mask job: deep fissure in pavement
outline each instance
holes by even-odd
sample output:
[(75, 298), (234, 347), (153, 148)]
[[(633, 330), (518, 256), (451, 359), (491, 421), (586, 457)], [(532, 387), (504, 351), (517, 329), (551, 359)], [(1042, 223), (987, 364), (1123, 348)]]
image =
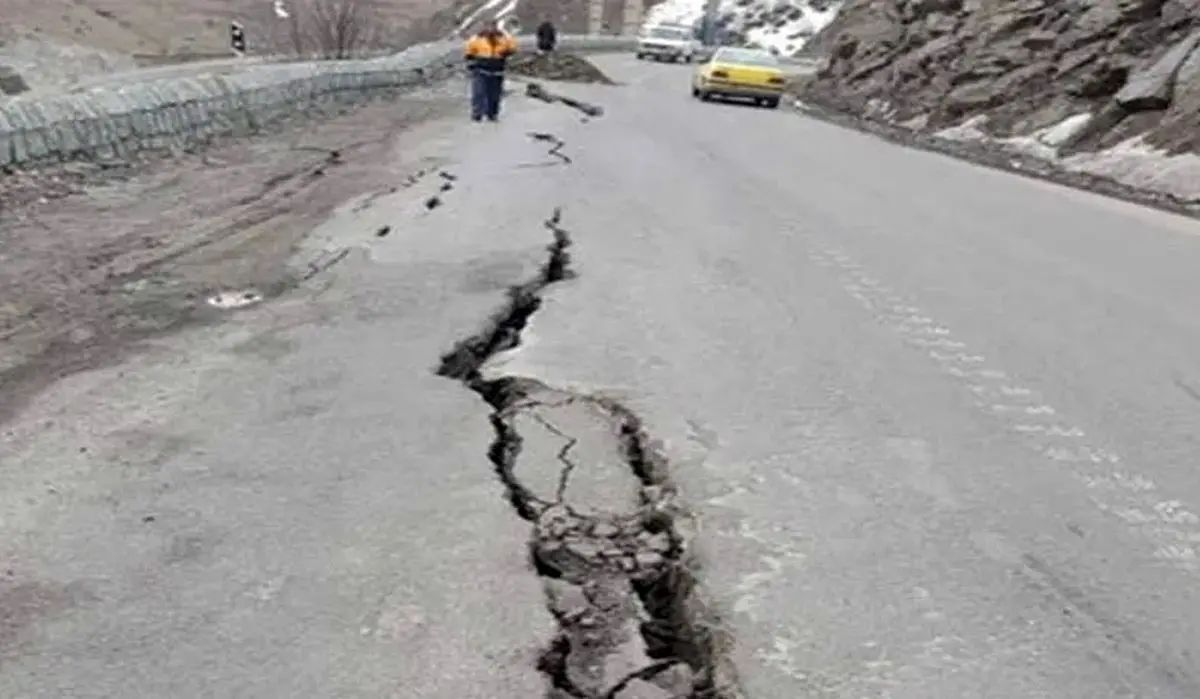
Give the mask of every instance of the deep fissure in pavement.
[(589, 117), (598, 117), (603, 115), (603, 108), (589, 103), (566, 96), (552, 93), (539, 84), (531, 82), (526, 85), (526, 96), (551, 104), (559, 103), (581, 112)]
[(563, 164), (570, 164), (574, 161), (561, 150), (566, 146), (566, 142), (551, 133), (541, 132), (531, 132), (527, 135), (535, 141), (551, 143), (551, 148), (546, 152), (550, 156), (556, 158)]
[(689, 518), (669, 477), (667, 460), (654, 448), (639, 418), (630, 410), (610, 399), (571, 394), (557, 406), (581, 401), (606, 416), (626, 467), (639, 486), (639, 500), (629, 513), (583, 513), (566, 502), (564, 495), (572, 474), (589, 466), (569, 456), (578, 441), (540, 418), (533, 418), (566, 443), (558, 452), (559, 480), (556, 494), (540, 498), (516, 473), (523, 442), (516, 420), (550, 404), (537, 400), (547, 389), (535, 380), (513, 377), (484, 379), (481, 368), (494, 354), (517, 347), (530, 318), (540, 308), (546, 287), (570, 277), (569, 234), (562, 227), (558, 208), (544, 224), (554, 235), (546, 261), (534, 279), (509, 290), (507, 304), (477, 333), (460, 342), (442, 357), (437, 374), (461, 381), (491, 406), (490, 421), (495, 435), (487, 455), (515, 513), (533, 526), (528, 547), (531, 565), (542, 580), (558, 631), (540, 656), (537, 669), (546, 676), (548, 699), (615, 699), (645, 695), (640, 685), (651, 684), (657, 695), (679, 699), (735, 699), (740, 696), (727, 653), (730, 641), (717, 617), (697, 593), (698, 567), (681, 524)]

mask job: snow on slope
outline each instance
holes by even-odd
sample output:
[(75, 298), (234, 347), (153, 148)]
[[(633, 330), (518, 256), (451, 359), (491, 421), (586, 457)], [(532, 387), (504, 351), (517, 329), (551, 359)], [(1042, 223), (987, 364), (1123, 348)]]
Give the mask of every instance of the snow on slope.
[[(484, 14), (500, 5), (505, 0), (488, 0), (462, 20), (452, 36), (457, 36), (463, 32), (472, 29), (477, 22), (482, 19)], [(516, 9), (518, 0), (512, 0), (499, 12), (493, 14), (492, 17), (496, 19), (500, 19), (509, 15)]]
[(833, 4), (823, 9), (818, 9), (806, 4), (800, 4), (789, 10), (779, 24), (767, 24), (747, 30), (746, 37), (749, 43), (758, 45), (781, 55), (792, 55), (803, 48), (807, 40), (831, 23), (840, 9), (840, 4)]
[(693, 25), (699, 22), (704, 12), (705, 0), (667, 0), (650, 8), (646, 13), (644, 21), (646, 25), (661, 24), (678, 24)]
[[(841, 0), (720, 0), (718, 12), (719, 25), (734, 42), (758, 46), (782, 55), (791, 55), (801, 50), (808, 39), (831, 23), (842, 6)], [(646, 24), (671, 23), (698, 25), (704, 13), (705, 0), (666, 0), (647, 11)]]

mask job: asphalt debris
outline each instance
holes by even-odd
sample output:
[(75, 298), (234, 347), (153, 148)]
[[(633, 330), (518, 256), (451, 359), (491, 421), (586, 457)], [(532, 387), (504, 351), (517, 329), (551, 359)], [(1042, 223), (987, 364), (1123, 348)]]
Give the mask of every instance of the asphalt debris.
[(552, 93), (537, 83), (531, 82), (526, 85), (526, 96), (551, 104), (559, 103), (577, 110), (590, 117), (597, 117), (603, 114), (603, 108), (573, 98)]
[(376, 230), (376, 237), (380, 238), (385, 237), (390, 234), (391, 230), (391, 226), (385, 225)]
[(440, 206), (442, 203), (441, 199), (437, 195), (432, 196), (425, 200), (424, 205), (427, 211), (431, 211), (436, 208)]

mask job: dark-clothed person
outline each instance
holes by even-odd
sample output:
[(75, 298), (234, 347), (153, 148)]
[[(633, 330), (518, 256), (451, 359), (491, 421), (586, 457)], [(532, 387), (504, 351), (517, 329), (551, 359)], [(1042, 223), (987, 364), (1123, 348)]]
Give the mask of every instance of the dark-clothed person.
[(538, 50), (543, 53), (548, 53), (553, 51), (557, 42), (557, 32), (555, 26), (547, 18), (537, 27), (536, 34)]

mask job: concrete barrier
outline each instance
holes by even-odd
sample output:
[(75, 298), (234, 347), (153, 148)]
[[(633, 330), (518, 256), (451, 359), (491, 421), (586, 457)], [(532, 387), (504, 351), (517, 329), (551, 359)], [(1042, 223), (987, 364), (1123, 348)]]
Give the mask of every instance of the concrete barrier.
[[(413, 46), (397, 54), (364, 60), (297, 62), (273, 64), (250, 64), (240, 71), (132, 81), (120, 86), (106, 86), (75, 93), (14, 98), (0, 104), (0, 166), (28, 166), (42, 162), (117, 157), (141, 150), (191, 147), (219, 135), (250, 133), (285, 118), (308, 113), (323, 113), (377, 94), (406, 89), (451, 74), (462, 63), (460, 42), (434, 42)], [(560, 40), (561, 51), (596, 52), (632, 50), (635, 41), (630, 37), (566, 36)], [(527, 38), (522, 45), (532, 46), (532, 40)]]

